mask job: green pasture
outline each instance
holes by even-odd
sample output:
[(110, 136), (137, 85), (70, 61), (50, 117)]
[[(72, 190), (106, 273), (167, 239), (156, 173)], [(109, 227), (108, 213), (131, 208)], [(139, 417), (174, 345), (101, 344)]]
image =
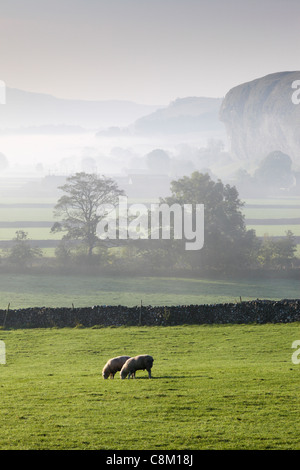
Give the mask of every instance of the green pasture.
[(243, 199), (243, 203), (244, 201), (246, 205), (252, 204), (250, 205), (271, 205), (275, 206), (282, 205), (298, 205), (300, 204), (298, 196), (288, 196), (284, 197), (280, 196), (282, 197), (262, 198), (247, 198)]
[(300, 218), (300, 208), (277, 208), (276, 206), (271, 208), (250, 208), (244, 207), (242, 211), (246, 219), (273, 219)]
[(299, 281), (291, 279), (240, 279), (236, 280), (224, 279), (199, 279), (159, 277), (107, 276), (103, 277), (67, 275), (42, 275), (38, 276), (22, 274), (2, 274), (0, 276), (0, 308), (5, 309), (10, 302), (10, 309), (38, 306), (59, 307), (82, 307), (96, 305), (122, 305), (131, 306), (140, 305), (141, 301), (146, 305), (178, 305), (232, 303), (242, 300), (271, 299), (278, 300), (286, 298), (294, 299), (299, 297)]
[(15, 238), (17, 230), (22, 230), (28, 233), (28, 238), (37, 241), (36, 245), (38, 246), (38, 240), (60, 240), (62, 237), (62, 233), (50, 233), (51, 227), (29, 227), (23, 226), (19, 228), (18, 227), (8, 228), (0, 228), (0, 240), (11, 240)]
[(47, 207), (43, 208), (38, 206), (36, 207), (0, 207), (0, 220), (1, 222), (32, 221), (36, 222), (45, 221), (53, 222), (55, 220), (53, 214), (53, 209)]
[[(300, 201), (298, 197), (294, 197), (290, 198), (250, 199), (245, 199), (245, 205), (242, 210), (243, 213), (246, 219), (258, 219), (262, 220), (267, 219), (294, 219), (300, 217), (300, 208), (299, 210)], [(292, 223), (288, 223), (283, 225), (271, 224), (257, 225), (259, 224), (252, 224), (246, 223), (247, 229), (254, 229), (257, 236), (285, 236), (287, 231), (291, 230), (295, 236), (300, 236), (300, 224), (296, 225)], [(285, 208), (281, 206), (286, 206)]]
[[(45, 196), (45, 197), (41, 196), (37, 197), (33, 196), (28, 196), (28, 195), (21, 198), (19, 197), (21, 196), (12, 197), (14, 196), (5, 196), (3, 191), (1, 196), (0, 194), (0, 204), (7, 204), (14, 205), (22, 203), (23, 204), (53, 204), (53, 207), (56, 203), (58, 198), (54, 196), (54, 197)], [(0, 184), (1, 186), (1, 182), (0, 180)]]
[(300, 236), (300, 225), (286, 224), (288, 225), (247, 225), (247, 230), (254, 229), (255, 231), (257, 236), (285, 236), (288, 230), (292, 231), (293, 235), (296, 236)]
[[(36, 240), (38, 246), (38, 240), (60, 240), (63, 236), (62, 232), (54, 233), (50, 232), (51, 227), (29, 227), (24, 226), (20, 227), (0, 228), (0, 240), (12, 240), (16, 235), (16, 231), (20, 229), (28, 233), (28, 237), (33, 240)], [(262, 236), (266, 235), (271, 236), (285, 236), (287, 231), (291, 230), (294, 236), (300, 236), (300, 225), (294, 225), (247, 225), (247, 230), (254, 229), (257, 236)]]
[[(214, 325), (162, 327), (77, 328), (22, 330), (0, 330), (0, 338), (6, 345), (6, 365), (1, 365), (0, 450), (99, 450), (103, 449), (128, 450), (182, 450), (213, 449), (300, 450), (300, 394), (299, 379), (300, 365), (292, 363), (292, 343), (300, 338), (300, 324), (239, 325)], [(154, 356), (153, 378), (149, 380), (146, 372), (138, 371), (136, 379), (120, 380), (118, 372), (114, 380), (101, 378), (101, 370), (108, 359), (120, 354), (133, 355), (145, 353)]]
[[(0, 203), (0, 222), (21, 222), (19, 227), (0, 227), (0, 241), (5, 241), (12, 240), (15, 236), (17, 230), (20, 229), (28, 233), (29, 238), (36, 241), (38, 246), (38, 240), (60, 240), (62, 237), (62, 233), (58, 233), (54, 234), (50, 232), (50, 227), (34, 227), (26, 226), (26, 222), (54, 222), (53, 208), (49, 207), (40, 207), (41, 204), (53, 205), (57, 202), (55, 198), (35, 198), (25, 197), (24, 199), (16, 198), (1, 198)], [(295, 197), (290, 197), (284, 198), (263, 199), (245, 199), (245, 205), (242, 210), (246, 219), (258, 219), (262, 221), (265, 219), (294, 219), (300, 217), (299, 198)], [(279, 225), (265, 224), (263, 225), (247, 223), (247, 229), (254, 229), (259, 237), (268, 236), (285, 236), (288, 229), (291, 230), (295, 236), (300, 236), (300, 225), (291, 224)], [(43, 247), (43, 256), (48, 257), (55, 257), (55, 249), (52, 247)], [(26, 207), (26, 204), (35, 204), (35, 207)], [(297, 256), (299, 256), (299, 244), (297, 250)], [(154, 202), (151, 200), (143, 201), (138, 202)], [(137, 202), (137, 200), (129, 202)]]

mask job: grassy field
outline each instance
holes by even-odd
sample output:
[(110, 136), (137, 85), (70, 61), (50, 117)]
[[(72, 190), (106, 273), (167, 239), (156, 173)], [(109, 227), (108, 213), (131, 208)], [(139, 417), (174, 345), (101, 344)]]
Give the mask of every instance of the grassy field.
[[(6, 308), (9, 302), (13, 308), (19, 308), (36, 305), (59, 306), (82, 306), (98, 304), (110, 304), (139, 305), (141, 300), (145, 304), (158, 305), (236, 302), (241, 296), (243, 300), (260, 298), (265, 299), (275, 299), (299, 297), (298, 281), (272, 280), (238, 280), (234, 281), (226, 279), (208, 280), (175, 279), (161, 278), (115, 278), (111, 277), (99, 278), (72, 276), (68, 277), (60, 276), (39, 276), (41, 277), (10, 275), (0, 275), (0, 308)], [(18, 227), (5, 226), (5, 222), (15, 222), (22, 221), (20, 228), (28, 232), (29, 237), (37, 242), (37, 246), (39, 240), (58, 240), (63, 235), (59, 234), (51, 234), (49, 227), (26, 227), (26, 223), (53, 222), (53, 208), (56, 200), (52, 198), (35, 199), (31, 198), (19, 199), (5, 199), (0, 200), (0, 221), (3, 225), (0, 229), (0, 241), (12, 240)], [(248, 199), (243, 210), (247, 219), (256, 219), (260, 221), (270, 219), (287, 218), (296, 219), (299, 214), (299, 198), (282, 198), (280, 199)], [(285, 235), (286, 230), (291, 229), (295, 235), (300, 235), (300, 225), (248, 225), (247, 228), (254, 228), (258, 236), (271, 235)], [(55, 248), (51, 246), (43, 246), (43, 256), (55, 257)], [(300, 245), (297, 245), (297, 255), (299, 256)]]
[[(5, 342), (7, 364), (0, 366), (0, 450), (9, 449), (152, 449), (300, 449), (300, 395), (299, 378), (300, 366), (292, 363), (292, 343), (300, 338), (300, 323), (271, 325), (214, 325), (162, 327), (77, 328), (22, 330), (0, 330), (0, 340)], [(299, 298), (299, 280), (265, 279), (242, 280), (130, 277), (42, 276), (0, 274), (0, 308), (5, 309), (9, 303), (11, 309), (39, 306), (57, 306), (128, 305), (167, 305), (212, 304), (243, 300)], [(108, 358), (121, 354), (135, 354), (147, 353), (154, 355), (153, 380), (148, 380), (145, 372), (137, 372), (137, 380), (102, 380), (101, 370)], [(22, 207), (13, 199), (0, 201), (0, 222), (23, 221), (21, 228), (34, 240), (53, 239), (46, 227), (26, 227), (24, 222), (53, 221), (52, 208)], [(279, 208), (275, 205), (298, 206), (298, 199), (249, 200), (244, 210), (248, 219), (298, 218), (298, 207)], [(258, 234), (281, 235), (282, 225), (253, 225)], [(0, 229), (0, 241), (14, 238), (17, 228), (5, 227)], [(54, 255), (54, 248), (44, 248), (44, 254)], [(42, 199), (38, 203), (55, 204), (54, 200)], [(26, 198), (22, 203), (30, 204), (35, 201)], [(291, 227), (284, 225), (284, 231)]]
[[(29, 238), (37, 241), (37, 246), (40, 239), (41, 240), (59, 241), (62, 237), (62, 233), (53, 234), (50, 231), (51, 226), (55, 220), (53, 213), (54, 206), (57, 201), (54, 197), (44, 198), (31, 198), (27, 197), (23, 199), (22, 198), (1, 198), (0, 205), (0, 222), (2, 225), (0, 228), (0, 243), (12, 240), (15, 236), (16, 230), (21, 229), (28, 233)], [(287, 230), (291, 230), (295, 236), (300, 236), (300, 224), (295, 225), (295, 219), (299, 219), (300, 207), (299, 197), (286, 197), (286, 198), (254, 199), (245, 199), (245, 205), (242, 210), (245, 216), (247, 229), (255, 229), (257, 236), (261, 237), (266, 236), (285, 236)], [(55, 257), (55, 248), (43, 245), (43, 256), (48, 257)], [(50, 227), (38, 226), (26, 226), (27, 222), (31, 223), (48, 222)], [(280, 219), (285, 219), (284, 224), (279, 225), (272, 223), (272, 218), (274, 222)], [(13, 222), (20, 225), (12, 228), (11, 225), (5, 226), (6, 223), (10, 224)], [(298, 243), (297, 248), (297, 256), (299, 256), (300, 245)], [(5, 254), (2, 247), (0, 247), (0, 253)], [(264, 225), (260, 225), (264, 220), (268, 222)], [(291, 223), (286, 223), (287, 219), (291, 219)], [(261, 222), (253, 224), (253, 220)]]
[[(253, 229), (256, 231), (256, 235), (260, 237), (266, 236), (285, 236), (288, 230), (292, 231), (295, 236), (300, 236), (300, 224), (288, 223), (281, 224), (274, 223), (280, 219), (295, 219), (300, 217), (300, 201), (298, 197), (285, 198), (261, 199), (245, 199), (245, 205), (243, 208), (243, 212), (245, 216), (247, 229)], [(247, 222), (247, 220), (259, 219), (260, 223), (264, 220), (269, 222), (263, 225)], [(300, 249), (298, 244), (297, 249), (297, 256)]]
[(76, 308), (95, 305), (124, 305), (131, 306), (140, 305), (141, 299), (144, 305), (176, 305), (209, 304), (240, 301), (240, 296), (243, 300), (268, 299), (299, 298), (299, 281), (290, 279), (242, 279), (238, 280), (220, 279), (199, 279), (156, 277), (120, 277), (56, 276), (45, 275), (41, 276), (0, 274), (0, 308), (5, 309), (9, 303), (12, 309), (36, 306), (61, 307), (71, 307), (73, 303)]
[(247, 206), (243, 208), (243, 213), (246, 219), (267, 219), (290, 218), (300, 218), (300, 208), (277, 208), (276, 206), (272, 207), (264, 208), (248, 208)]
[(292, 225), (294, 224), (286, 225), (249, 225), (251, 224), (247, 225), (247, 229), (254, 229), (256, 233), (257, 236), (262, 237), (266, 235), (271, 237), (274, 236), (285, 236), (288, 230), (292, 231), (293, 235), (296, 236), (300, 236), (300, 225)]
[[(61, 238), (61, 234), (56, 235), (50, 234), (50, 228), (40, 227), (30, 227), (26, 228), (26, 222), (47, 222), (52, 223), (55, 221), (53, 213), (53, 208), (56, 202), (55, 198), (44, 198), (40, 199), (32, 198), (27, 198), (23, 200), (8, 198), (2, 198), (0, 202), (0, 222), (20, 222), (20, 228), (28, 232), (30, 238), (37, 240), (51, 240)], [(268, 224), (264, 225), (247, 224), (247, 228), (252, 228), (256, 230), (258, 236), (263, 236), (266, 232), (271, 236), (278, 236), (285, 235), (286, 230), (292, 230), (295, 235), (300, 236), (299, 230), (300, 224), (296, 225), (291, 222), (283, 225), (273, 225), (269, 220), (288, 219), (294, 219), (299, 218), (300, 210), (299, 208), (300, 204), (299, 198), (295, 197), (285, 198), (261, 199), (245, 199), (245, 205), (242, 210), (246, 219), (250, 219), (268, 220)], [(0, 240), (8, 240), (14, 237), (18, 227), (14, 228), (3, 226), (0, 230)]]
[[(292, 363), (292, 342), (300, 338), (300, 324), (274, 325), (227, 325), (159, 327), (128, 327), (93, 329), (0, 330), (0, 339), (5, 342), (7, 363), (1, 366), (0, 449), (124, 449), (128, 450), (233, 449), (300, 449), (300, 395), (299, 378), (300, 366)], [(101, 371), (107, 359), (123, 353), (131, 355), (146, 353), (154, 356), (153, 379), (149, 380), (146, 372), (138, 371), (136, 380), (121, 381), (117, 373), (115, 380), (102, 380)]]
[[(58, 240), (62, 238), (62, 233), (50, 233), (50, 229), (46, 227), (29, 227), (23, 226), (21, 229), (28, 233), (28, 237), (33, 240)], [(13, 240), (16, 236), (16, 232), (19, 228), (0, 228), (0, 240)], [(37, 241), (36, 245), (38, 246), (38, 241)]]

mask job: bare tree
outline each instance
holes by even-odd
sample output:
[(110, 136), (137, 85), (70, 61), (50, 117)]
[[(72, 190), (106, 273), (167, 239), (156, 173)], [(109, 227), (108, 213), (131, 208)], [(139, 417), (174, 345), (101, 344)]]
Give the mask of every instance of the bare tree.
[(99, 242), (96, 232), (97, 225), (102, 217), (96, 214), (98, 207), (103, 204), (117, 204), (118, 196), (125, 194), (112, 179), (97, 175), (81, 172), (68, 177), (65, 185), (59, 187), (65, 194), (61, 196), (56, 205), (54, 214), (56, 218), (61, 218), (61, 222), (56, 222), (52, 227), (51, 232), (65, 231), (66, 233), (63, 238), (71, 240), (81, 240), (87, 247), (89, 256), (92, 256), (93, 250)]

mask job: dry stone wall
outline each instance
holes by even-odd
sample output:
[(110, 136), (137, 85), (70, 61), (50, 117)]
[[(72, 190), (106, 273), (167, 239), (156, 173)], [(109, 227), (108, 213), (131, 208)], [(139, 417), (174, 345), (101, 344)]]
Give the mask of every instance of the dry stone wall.
[(0, 310), (0, 327), (11, 328), (31, 328), (68, 327), (73, 328), (77, 326), (92, 327), (122, 326), (145, 325), (149, 326), (191, 324), (222, 324), (231, 323), (235, 324), (258, 323), (287, 323), (300, 321), (300, 299), (281, 301), (259, 300), (246, 302), (208, 305), (154, 306), (135, 307), (117, 306), (97, 306), (82, 308), (55, 308), (39, 307), (11, 310)]

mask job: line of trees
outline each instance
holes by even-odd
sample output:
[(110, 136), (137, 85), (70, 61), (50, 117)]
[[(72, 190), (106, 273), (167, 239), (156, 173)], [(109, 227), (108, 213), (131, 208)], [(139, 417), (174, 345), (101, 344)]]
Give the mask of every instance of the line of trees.
[[(242, 212), (243, 204), (235, 187), (223, 184), (221, 180), (214, 182), (209, 175), (195, 172), (190, 176), (185, 176), (171, 183), (171, 196), (160, 201), (170, 206), (174, 204), (204, 204), (204, 247), (197, 251), (186, 251), (184, 240), (173, 239), (169, 240), (126, 240), (102, 241), (97, 236), (96, 229), (101, 217), (97, 210), (101, 204), (116, 204), (119, 196), (125, 194), (112, 179), (82, 172), (68, 177), (65, 185), (60, 188), (63, 192), (54, 209), (55, 217), (59, 219), (52, 227), (51, 232), (62, 232), (63, 236), (56, 249), (56, 264), (62, 267), (77, 270), (83, 267), (92, 267), (100, 272), (111, 271), (123, 273), (179, 272), (196, 273), (206, 272), (225, 273), (236, 273), (240, 271), (261, 270), (289, 270), (297, 266), (295, 237), (289, 230), (284, 238), (276, 239), (268, 236), (262, 240), (257, 237), (255, 231), (246, 229), (244, 216)], [(32, 246), (25, 231), (18, 230), (13, 244), (7, 254), (8, 261), (19, 266), (31, 266), (42, 254), (41, 250)]]

